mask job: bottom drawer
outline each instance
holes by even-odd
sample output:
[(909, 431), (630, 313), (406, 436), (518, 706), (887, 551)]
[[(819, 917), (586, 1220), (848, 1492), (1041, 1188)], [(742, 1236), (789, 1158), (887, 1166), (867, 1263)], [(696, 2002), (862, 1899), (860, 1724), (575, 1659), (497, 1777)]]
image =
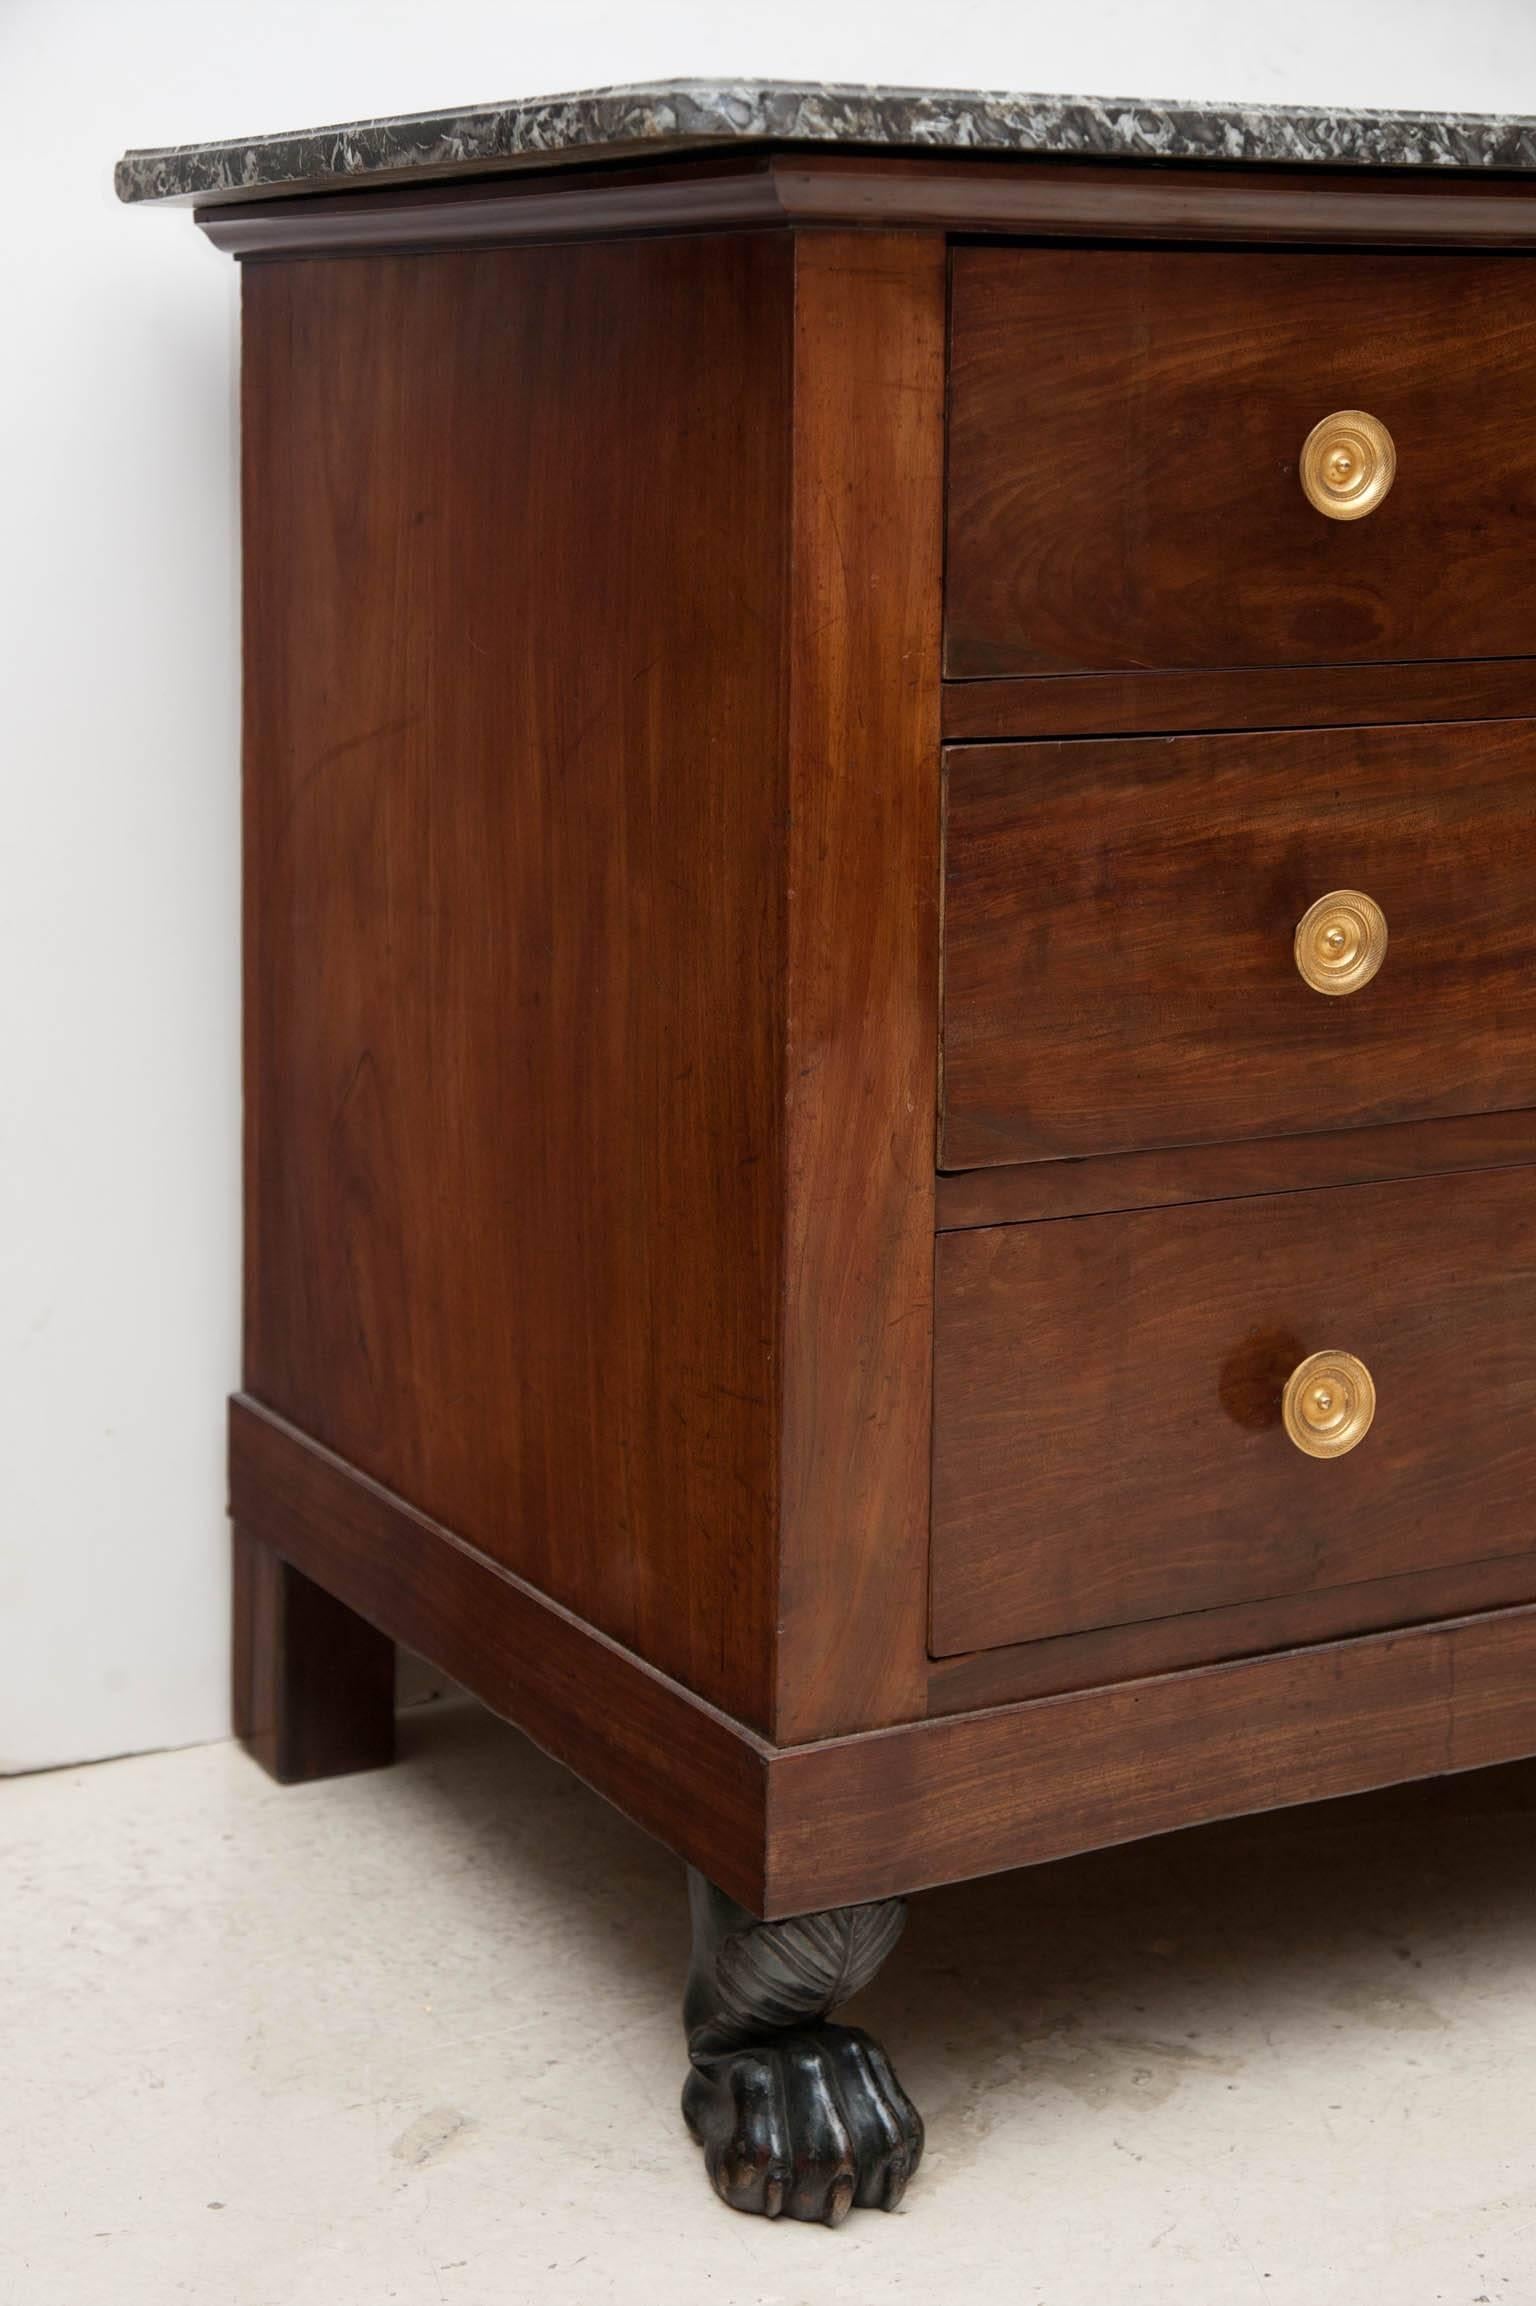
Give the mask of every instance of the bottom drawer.
[[(942, 1656), (1536, 1550), (1536, 1170), (1511, 1170), (945, 1234), (937, 1243), (931, 1647)], [(1289, 1435), (1286, 1384), (1304, 1360), (1327, 1351), (1356, 1357), (1374, 1385), (1374, 1411), (1364, 1437), (1342, 1455), (1308, 1455)], [(1326, 1444), (1350, 1409), (1347, 1384), (1326, 1373), (1292, 1404), (1298, 1431)]]

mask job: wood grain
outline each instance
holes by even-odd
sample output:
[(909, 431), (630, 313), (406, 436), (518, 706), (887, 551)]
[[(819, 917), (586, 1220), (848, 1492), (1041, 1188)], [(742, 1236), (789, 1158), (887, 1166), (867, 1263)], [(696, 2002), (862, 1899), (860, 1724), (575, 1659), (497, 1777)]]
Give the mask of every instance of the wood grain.
[(1382, 1632), (1536, 1601), (1536, 1551), (1338, 1586), (936, 1658), (931, 1667), (927, 1711), (936, 1716), (1106, 1685), (1368, 1633)]
[(938, 1176), (935, 1221), (941, 1232), (1196, 1202), (1536, 1163), (1536, 1107), (1512, 1111), (1323, 1133), (978, 1168)]
[(778, 1349), (784, 1160), (783, 656), (792, 286), (787, 240), (721, 237), (581, 248), (256, 266), (245, 284), (247, 1282), (246, 1385), (272, 1408), (666, 1671), (760, 1725), (773, 1718), (777, 1468), (772, 1383)]
[(389, 1635), (418, 1641), (443, 1667), (753, 1912), (772, 1918), (856, 1902), (1224, 1816), (1536, 1753), (1536, 1610), (1521, 1610), (776, 1750), (247, 1400), (231, 1405), (231, 1497), (241, 1525)]
[(951, 740), (978, 741), (1258, 728), (1377, 724), (1531, 716), (1536, 713), (1536, 657), (1390, 665), (1250, 667), (1198, 671), (1106, 673), (945, 682), (943, 694), (943, 733)]
[(925, 1691), (939, 868), (938, 630), (942, 533), (944, 250), (938, 236), (826, 234), (796, 242), (795, 422), (789, 651), (788, 1108), (779, 1736), (784, 1742), (918, 1715)]
[[(1536, 308), (1524, 259), (1475, 255), (960, 248), (954, 258), (945, 666), (953, 676), (1321, 664), (1529, 655), (1536, 618)], [(1342, 407), (1367, 409), (1387, 424), (1398, 448), (1398, 482), (1376, 513), (1350, 524), (1325, 519), (1306, 502), (1296, 477), (1300, 446), (1317, 420)]]
[[(303, 1773), (379, 1718), (356, 1698), (397, 1638), (422, 1650), (756, 1913), (822, 1909), (1153, 1830), (1536, 1750), (1536, 1611), (1327, 1642), (1342, 1629), (1526, 1598), (1535, 1542), (1536, 1196), (1536, 1037), (1527, 890), (1530, 680), (1536, 323), (1514, 258), (1260, 250), (1262, 238), (1536, 243), (1530, 187), (772, 154), (223, 211), (214, 231), (246, 255), (247, 756), (247, 1395), (231, 1410), (245, 1731)], [(944, 1157), (994, 1174), (935, 1182), (946, 245), (946, 229), (1246, 241), (1245, 249), (964, 248), (955, 253), (950, 632), (956, 726), (1307, 719), (1307, 733), (955, 748), (949, 756)], [(1293, 460), (1318, 413), (1380, 400), (1403, 461), (1383, 513), (1349, 531), (1302, 505)], [(1378, 1377), (1377, 1428), (1336, 1466), (1298, 1458), (1273, 1422), (1288, 1357), (1324, 1343), (1360, 1351)], [(1340, 884), (1372, 889), (1393, 927), (1387, 969), (1364, 997), (1328, 1004), (1294, 977), (1289, 938), (1304, 904)], [(1076, 1212), (1089, 1194), (1134, 1211), (1061, 1225), (986, 1221)], [(934, 1465), (933, 1666), (926, 1657), (930, 1449)]]
[[(1536, 724), (1509, 722), (949, 750), (947, 754), (943, 1165), (949, 1167), (1344, 1128), (1536, 1104), (1536, 926), (1530, 903)], [(1294, 927), (1312, 900), (1338, 888), (1366, 890), (1385, 911), (1391, 941), (1381, 974), (1356, 994), (1326, 998), (1305, 984), (1294, 965)]]
[(944, 249), (935, 235), (819, 235), (800, 243), (751, 237), (254, 268), (247, 281), (248, 1387), (285, 1417), (678, 1679), (763, 1729), (799, 1736), (912, 1716), (923, 1708), (937, 971), (938, 631), (942, 514)]
[(631, 1817), (755, 1911), (762, 1911), (767, 1747), (749, 1731), (614, 1643), (254, 1401), (237, 1396), (230, 1405), (231, 1507), (240, 1526), (383, 1633), (417, 1648)]
[(233, 1529), (232, 1713), (235, 1737), (280, 1784), (300, 1783), (387, 1765), (395, 1755), (395, 1651), (393, 1642), (237, 1523)]
[[(1514, 1170), (942, 1236), (936, 1290), (932, 1648), (942, 1654), (1339, 1586), (1370, 1578), (1536, 1551), (1536, 1175)], [(1279, 1422), (1283, 1383), (1305, 1355), (1335, 1346), (1360, 1356), (1379, 1388), (1375, 1425), (1354, 1453), (1331, 1463), (1304, 1457)]]
[(883, 1896), (1062, 1856), (1183, 1826), (1536, 1755), (1536, 1609), (1519, 1609), (1434, 1627), (1343, 1642), (801, 1748), (775, 1759), (771, 1784), (767, 1911), (776, 1914)]

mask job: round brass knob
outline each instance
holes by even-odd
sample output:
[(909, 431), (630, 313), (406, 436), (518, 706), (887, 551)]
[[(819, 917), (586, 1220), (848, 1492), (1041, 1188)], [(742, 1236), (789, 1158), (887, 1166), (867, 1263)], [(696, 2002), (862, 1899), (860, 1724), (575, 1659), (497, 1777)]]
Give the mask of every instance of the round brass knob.
[(1363, 410), (1342, 410), (1323, 418), (1309, 433), (1302, 448), (1299, 468), (1302, 487), (1311, 505), (1330, 520), (1353, 521), (1364, 517), (1378, 507), (1393, 485), (1396, 468), (1396, 447), (1384, 423)]
[(1330, 1459), (1352, 1452), (1370, 1429), (1376, 1406), (1375, 1386), (1368, 1370), (1356, 1356), (1340, 1350), (1325, 1350), (1306, 1357), (1290, 1375), (1283, 1394), (1283, 1414), (1286, 1434), (1299, 1450), (1312, 1457)]
[(1382, 966), (1387, 951), (1388, 933), (1385, 915), (1373, 899), (1359, 891), (1338, 890), (1321, 897), (1309, 907), (1296, 928), (1294, 943), (1295, 964), (1303, 980), (1312, 988), (1330, 997), (1352, 993), (1371, 981)]

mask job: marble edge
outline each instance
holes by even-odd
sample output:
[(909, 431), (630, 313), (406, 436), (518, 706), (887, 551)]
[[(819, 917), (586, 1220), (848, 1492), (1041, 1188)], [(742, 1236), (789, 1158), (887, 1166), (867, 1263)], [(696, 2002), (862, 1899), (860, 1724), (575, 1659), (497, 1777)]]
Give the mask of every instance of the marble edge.
[(532, 163), (750, 142), (1129, 160), (1536, 171), (1536, 119), (1515, 115), (1441, 114), (1040, 94), (695, 79), (614, 87), (382, 118), (257, 137), (129, 151), (116, 163), (115, 191), (127, 203), (270, 196), (358, 183), (395, 183)]

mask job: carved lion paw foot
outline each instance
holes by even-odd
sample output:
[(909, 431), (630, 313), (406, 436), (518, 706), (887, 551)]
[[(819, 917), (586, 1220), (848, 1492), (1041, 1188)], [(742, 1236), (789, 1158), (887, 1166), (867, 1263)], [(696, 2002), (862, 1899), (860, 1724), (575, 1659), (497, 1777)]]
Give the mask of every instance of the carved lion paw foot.
[(878, 2043), (860, 2029), (818, 2024), (779, 2035), (769, 2043), (697, 2056), (683, 2092), (683, 2113), (694, 2138), (703, 2146), (710, 2180), (723, 2201), (737, 2210), (838, 2225), (853, 2206), (895, 2209), (922, 2155), (924, 2127)]

